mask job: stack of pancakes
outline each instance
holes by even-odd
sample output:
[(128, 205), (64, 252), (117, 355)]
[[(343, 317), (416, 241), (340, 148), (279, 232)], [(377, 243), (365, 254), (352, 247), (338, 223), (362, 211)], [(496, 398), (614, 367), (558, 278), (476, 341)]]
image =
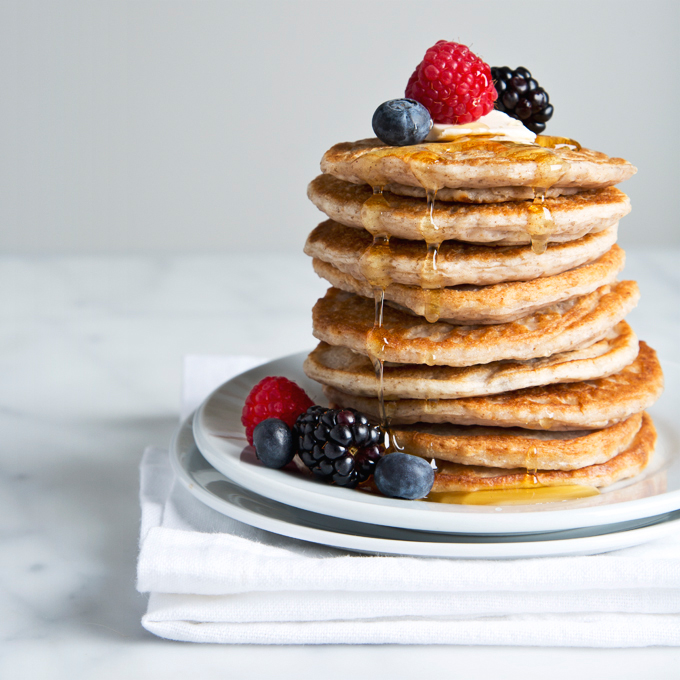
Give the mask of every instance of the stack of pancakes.
[(388, 424), (391, 448), (436, 460), (434, 493), (571, 485), (604, 486), (639, 473), (649, 463), (657, 435), (645, 410), (659, 397), (664, 379), (654, 351), (636, 337), (624, 318), (640, 297), (635, 281), (618, 281), (625, 257), (616, 243), (618, 221), (631, 210), (627, 196), (613, 186), (636, 172), (631, 164), (558, 138), (538, 137), (534, 145), (477, 137), (392, 148), (375, 139), (335, 145), (322, 157), (321, 174), (308, 186), (309, 199), (330, 218), (314, 229), (304, 247), (317, 273), (333, 285), (313, 311), (314, 334), (321, 342), (305, 362), (306, 375), (322, 383), (331, 405), (358, 409)]

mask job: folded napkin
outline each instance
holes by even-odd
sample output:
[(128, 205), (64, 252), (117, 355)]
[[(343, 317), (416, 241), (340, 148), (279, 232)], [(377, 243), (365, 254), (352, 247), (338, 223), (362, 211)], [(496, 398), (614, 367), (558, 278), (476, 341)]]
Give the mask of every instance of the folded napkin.
[[(597, 556), (500, 560), (465, 560), (360, 555), (283, 537), (242, 524), (201, 504), (173, 478), (166, 449), (147, 448), (141, 463), (141, 496), (142, 515), (137, 589), (150, 593), (148, 610), (141, 623), (148, 631), (169, 639), (199, 642), (279, 644), (369, 643), (629, 647), (680, 644), (680, 534), (637, 547)], [(210, 390), (229, 377), (262, 361), (251, 357), (192, 357), (186, 359), (182, 413), (189, 413)]]

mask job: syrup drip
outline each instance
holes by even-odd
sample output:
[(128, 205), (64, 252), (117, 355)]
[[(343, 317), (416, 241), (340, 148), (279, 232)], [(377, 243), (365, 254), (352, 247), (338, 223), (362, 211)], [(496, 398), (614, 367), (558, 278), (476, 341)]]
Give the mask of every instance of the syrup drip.
[(579, 485), (551, 486), (534, 485), (530, 487), (498, 490), (485, 490), (470, 492), (448, 492), (430, 493), (424, 500), (431, 502), (455, 504), (497, 506), (551, 503), (572, 500), (594, 496), (599, 494), (598, 489), (591, 486)]
[(537, 475), (538, 471), (537, 458), (538, 454), (537, 447), (533, 446), (527, 451), (525, 463), (526, 471), (524, 483), (528, 486), (532, 485), (539, 485), (539, 480)]
[(371, 284), (375, 292), (378, 290), (384, 294), (385, 289), (389, 286), (392, 281), (391, 276), (391, 253), (389, 241), (389, 236), (383, 235), (375, 235), (372, 244), (366, 248), (359, 261), (359, 267), (362, 274), (366, 281)]
[(373, 289), (375, 306), (374, 324), (367, 337), (367, 348), (379, 385), (379, 412), (382, 427), (387, 431), (385, 444), (389, 444), (389, 433), (387, 429), (387, 417), (384, 396), (384, 365), (383, 354), (387, 339), (382, 331), (384, 307), (385, 289), (391, 284), (391, 255), (388, 235), (382, 229), (381, 219), (383, 210), (390, 208), (383, 194), (383, 186), (374, 186), (372, 195), (363, 204), (361, 214), (362, 224), (373, 236), (373, 242), (361, 256), (359, 264), (363, 276), (371, 285)]
[(389, 438), (388, 422), (384, 394), (384, 362), (383, 357), (385, 348), (389, 343), (388, 339), (383, 331), (382, 327), (384, 304), (384, 290), (378, 288), (374, 288), (375, 304), (375, 318), (373, 327), (369, 332), (367, 338), (367, 350), (370, 361), (371, 360), (379, 386), (378, 399), (379, 397), (379, 412), (381, 425), (386, 431)]
[(539, 255), (545, 252), (550, 235), (555, 231), (555, 223), (549, 210), (545, 205), (545, 189), (538, 187), (535, 191), (535, 197), (533, 202), (527, 206), (528, 216), (527, 231), (531, 241), (531, 248), (534, 253)]
[(542, 147), (555, 149), (560, 146), (568, 146), (573, 147), (576, 151), (580, 151), (582, 148), (579, 142), (570, 138), (545, 135), (538, 135), (535, 140), (535, 143)]
[[(533, 185), (536, 193), (533, 204), (528, 206), (528, 231), (534, 252), (538, 254), (545, 252), (549, 237), (555, 228), (554, 221), (545, 204), (545, 191), (556, 183), (568, 170), (569, 164), (554, 151), (557, 146), (566, 145), (581, 149), (579, 143), (567, 138), (538, 135), (534, 144), (525, 144), (495, 139), (490, 135), (474, 135), (435, 144), (400, 147), (381, 147), (369, 150), (355, 158), (352, 164), (357, 175), (364, 181), (374, 186), (387, 184), (388, 180), (380, 171), (380, 160), (389, 157), (404, 163), (428, 194), (429, 222), (426, 216), (421, 227), (421, 233), (428, 246), (427, 260), (423, 262), (423, 288), (433, 289), (437, 288), (436, 256), (441, 243), (431, 218), (430, 192), (434, 202), (434, 195), (441, 186), (434, 171), (437, 165), (456, 158), (456, 155), (471, 151), (480, 151), (496, 158), (518, 162), (525, 161), (536, 163)], [(426, 304), (428, 321), (436, 320), (438, 303), (433, 295), (432, 304)]]
[(441, 290), (443, 282), (441, 273), (438, 269), (437, 260), (440, 246), (443, 240), (433, 217), (436, 190), (427, 190), (427, 197), (425, 213), (419, 224), (420, 233), (427, 246), (427, 252), (421, 264), (421, 287), (425, 296), (425, 301), (423, 314), (428, 322), (433, 323), (439, 320), (441, 312)]

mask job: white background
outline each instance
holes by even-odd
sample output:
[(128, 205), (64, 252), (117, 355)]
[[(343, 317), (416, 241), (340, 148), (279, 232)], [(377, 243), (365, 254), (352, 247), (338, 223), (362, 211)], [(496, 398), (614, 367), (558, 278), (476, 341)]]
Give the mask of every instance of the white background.
[(234, 1), (73, 1), (0, 0), (0, 253), (121, 253), (298, 250), (321, 216), (305, 198), (306, 184), (316, 175), (321, 154), (334, 143), (373, 135), (369, 124), (374, 109), (386, 99), (402, 96), (408, 78), (428, 47), (440, 38), (464, 42), (492, 65), (527, 66), (550, 94), (556, 112), (546, 132), (571, 137), (585, 145), (632, 161), (640, 172), (623, 186), (633, 201), (633, 213), (621, 224), (621, 245), (680, 245), (675, 206), (679, 165), (678, 88), (680, 3), (675, 0), (611, 1), (384, 0), (328, 2), (266, 0)]
[(156, 639), (139, 626), (147, 601), (134, 590), (139, 517), (137, 465), (144, 445), (167, 443), (177, 421), (181, 356), (187, 353), (282, 355), (311, 346), (310, 308), (325, 287), (301, 252), (305, 236), (321, 217), (304, 195), (324, 150), (335, 142), (371, 135), (370, 118), (379, 102), (402, 95), (407, 78), (428, 47), (441, 37), (468, 43), (493, 65), (528, 66), (550, 93), (557, 112), (548, 130), (633, 161), (641, 172), (622, 187), (632, 196), (634, 210), (621, 224), (621, 242), (631, 253), (625, 277), (639, 279), (644, 297), (630, 319), (637, 332), (666, 358), (676, 357), (680, 324), (677, 252), (676, 202), (678, 171), (678, 2), (568, 2), (400, 1), (284, 2), (0, 0), (0, 255), (0, 552), (0, 677), (25, 679), (336, 678), (433, 676), (451, 678), (672, 678), (680, 665), (680, 649), (573, 649), (418, 647), (233, 647), (188, 645)]

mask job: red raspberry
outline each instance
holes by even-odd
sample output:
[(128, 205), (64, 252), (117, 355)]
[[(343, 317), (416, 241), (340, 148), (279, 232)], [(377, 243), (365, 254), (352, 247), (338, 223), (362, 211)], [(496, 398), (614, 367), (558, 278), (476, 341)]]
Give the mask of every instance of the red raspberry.
[(304, 391), (295, 383), (284, 377), (266, 377), (253, 387), (245, 401), (241, 421), (246, 429), (246, 436), (249, 443), (253, 444), (252, 434), (256, 425), (268, 418), (277, 418), (283, 421), (292, 428), (298, 416), (305, 412), (313, 403)]
[(405, 96), (421, 103), (428, 109), (435, 123), (459, 124), (470, 123), (489, 113), (493, 110), (497, 95), (491, 76), (490, 67), (465, 46), (457, 43), (440, 40), (426, 52), (423, 60), (416, 68), (407, 85)]

